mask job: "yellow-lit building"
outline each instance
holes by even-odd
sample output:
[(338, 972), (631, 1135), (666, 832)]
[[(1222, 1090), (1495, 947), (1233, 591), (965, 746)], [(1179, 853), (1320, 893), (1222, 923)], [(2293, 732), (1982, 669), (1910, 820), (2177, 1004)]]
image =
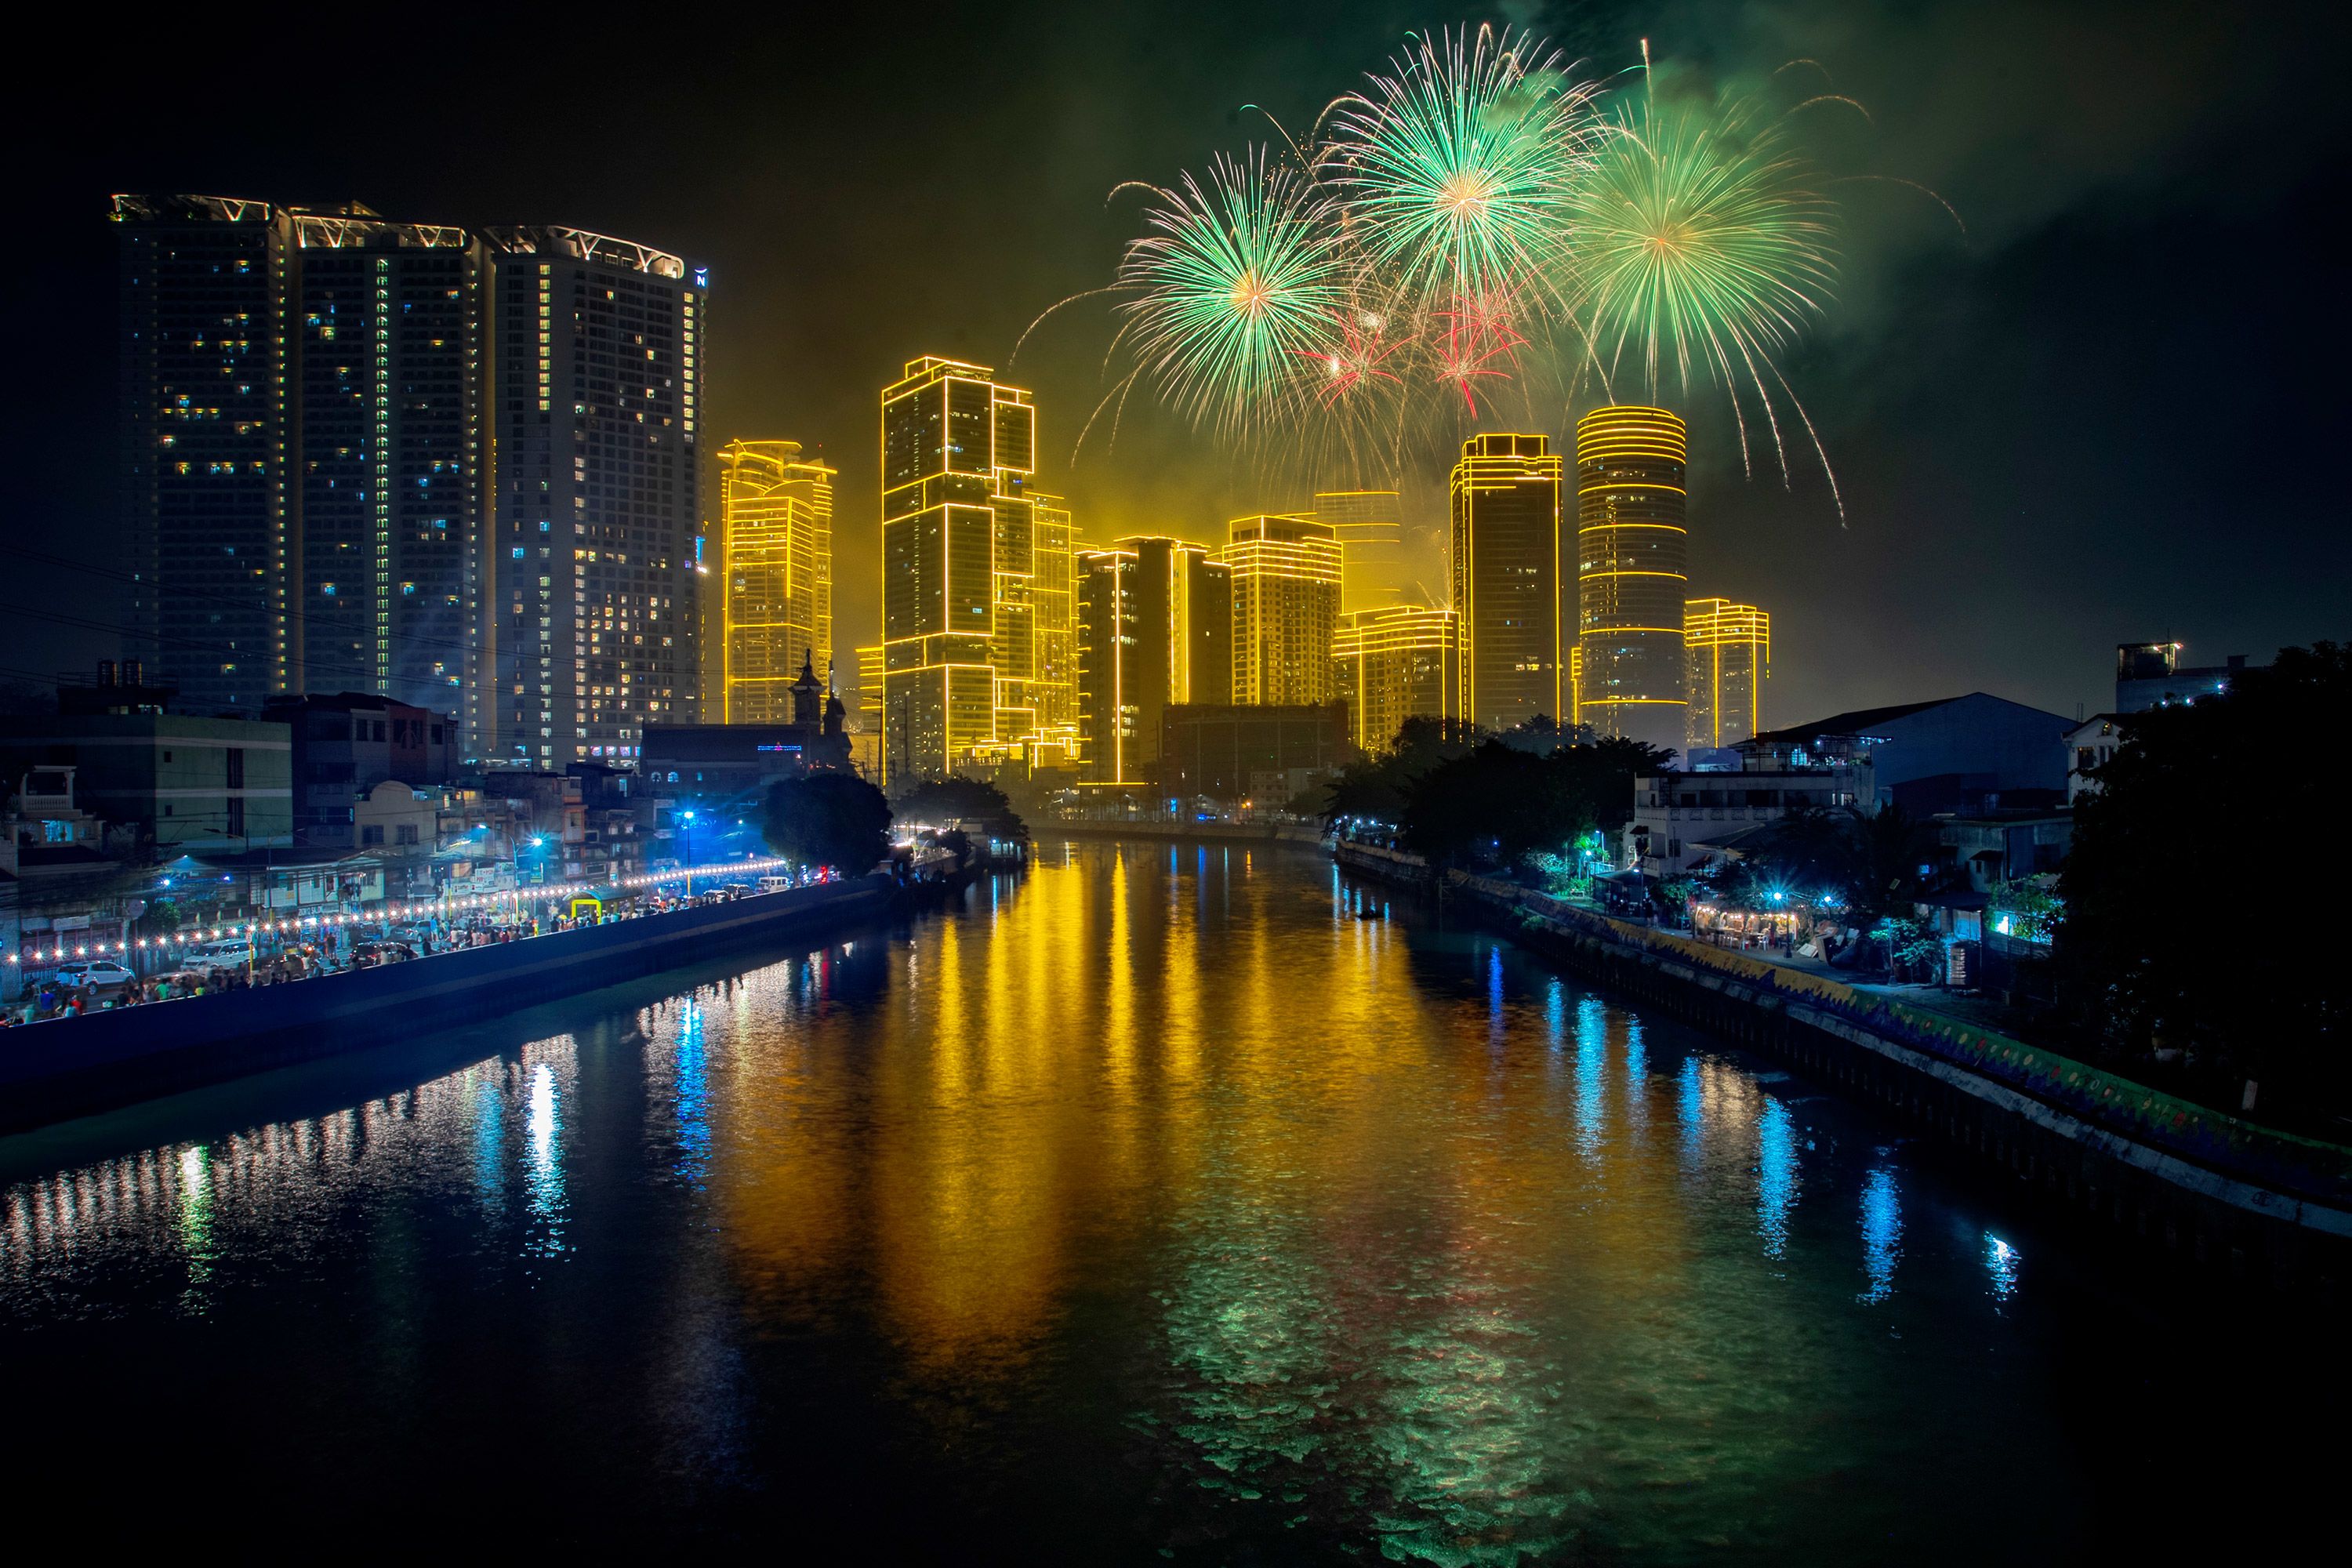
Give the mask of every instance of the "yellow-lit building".
[(1460, 639), (1458, 716), (1486, 729), (1502, 731), (1542, 716), (1559, 722), (1571, 710), (1566, 700), (1560, 526), (1564, 461), (1543, 435), (1497, 433), (1468, 437), (1451, 476), (1452, 591)]
[(1233, 702), (1243, 705), (1316, 704), (1332, 701), (1337, 690), (1330, 649), (1339, 617), (1343, 554), (1331, 525), (1303, 516), (1265, 514), (1233, 521), (1220, 559), (1232, 568)]
[(818, 670), (829, 669), (833, 659), (832, 556), (833, 468), (803, 458), (799, 442), (736, 440), (719, 451), (722, 599), (720, 721), (730, 723), (789, 723), (793, 716), (791, 687), (806, 659)]
[(852, 734), (852, 756), (855, 763), (868, 779), (879, 785), (887, 780), (888, 761), (883, 718), (883, 647), (877, 644), (858, 647), (856, 650), (857, 688), (855, 710), (856, 723)]
[(1035, 715), (1034, 733), (1046, 736), (1076, 724), (1078, 678), (1074, 526), (1071, 512), (1059, 497), (1032, 493), (1034, 518), (1032, 569), (1025, 578), (1003, 574), (1000, 580), (1024, 596), (1032, 606), (1034, 649), (1025, 679)]
[(1454, 610), (1392, 605), (1344, 615), (1335, 636), (1332, 648), (1339, 696), (1348, 703), (1352, 736), (1359, 748), (1370, 753), (1389, 749), (1407, 718), (1453, 718), (1459, 693), (1459, 637)]
[(1684, 611), (1685, 665), (1685, 750), (1729, 747), (1763, 731), (1762, 699), (1769, 670), (1770, 616), (1758, 607), (1713, 597), (1685, 601)]
[(1142, 783), (1141, 717), (1146, 697), (1154, 694), (1164, 707), (1165, 665), (1152, 658), (1159, 648), (1139, 622), (1138, 604), (1141, 570), (1136, 549), (1126, 547), (1080, 552), (1076, 556), (1079, 660), (1079, 778), (1089, 786), (1124, 786)]
[(1395, 605), (1408, 589), (1401, 494), (1393, 489), (1356, 489), (1317, 493), (1313, 516), (1332, 527), (1341, 547), (1343, 562), (1342, 614)]
[[(1053, 624), (1067, 584), (1068, 513), (1051, 505), (1042, 552), (1037, 503), (1027, 489), (1035, 466), (1035, 412), (1029, 392), (996, 383), (989, 368), (929, 355), (906, 363), (904, 376), (882, 394), (883, 714), (888, 773), (942, 776), (982, 750), (1021, 741), (1076, 706), (1070, 679), (1052, 668)], [(1047, 616), (1045, 657), (1041, 669), (1040, 610)]]
[(1652, 406), (1612, 405), (1593, 410), (1577, 423), (1577, 641), (1580, 651), (1577, 717), (1603, 737), (1621, 736), (1678, 750), (1685, 742), (1685, 650), (1683, 613), (1687, 587), (1685, 426), (1675, 414)]

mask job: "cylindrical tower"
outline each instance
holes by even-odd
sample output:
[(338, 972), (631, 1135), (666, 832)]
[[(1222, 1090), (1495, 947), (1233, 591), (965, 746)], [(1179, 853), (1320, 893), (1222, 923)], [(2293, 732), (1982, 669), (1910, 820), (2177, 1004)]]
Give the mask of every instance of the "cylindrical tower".
[(1580, 418), (1577, 431), (1579, 717), (1601, 736), (1622, 736), (1679, 750), (1685, 742), (1685, 609), (1687, 554), (1685, 424), (1677, 416), (1660, 408), (1611, 405)]

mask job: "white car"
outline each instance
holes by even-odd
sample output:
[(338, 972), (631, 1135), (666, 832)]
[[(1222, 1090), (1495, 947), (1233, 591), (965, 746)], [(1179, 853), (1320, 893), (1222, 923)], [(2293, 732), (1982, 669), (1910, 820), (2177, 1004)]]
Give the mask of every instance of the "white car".
[(182, 957), (183, 967), (207, 974), (249, 967), (257, 956), (250, 942), (223, 940), (206, 943), (192, 948)]
[(133, 972), (121, 964), (108, 961), (79, 961), (60, 966), (56, 972), (57, 984), (67, 986), (113, 989), (129, 984), (137, 978)]

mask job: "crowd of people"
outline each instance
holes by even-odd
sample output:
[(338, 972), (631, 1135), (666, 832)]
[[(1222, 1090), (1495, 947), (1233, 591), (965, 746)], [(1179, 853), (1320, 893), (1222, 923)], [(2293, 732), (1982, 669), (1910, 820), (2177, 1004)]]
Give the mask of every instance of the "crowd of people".
[(103, 984), (89, 965), (65, 965), (45, 976), (28, 975), (23, 994), (0, 1012), (0, 1026), (12, 1026), (132, 1005), (241, 991), (562, 932), (740, 898), (753, 890), (741, 883), (730, 883), (691, 894), (656, 890), (614, 905), (585, 898), (574, 900), (569, 908), (473, 913), (444, 919), (381, 922), (373, 930), (350, 924), (284, 940), (257, 939), (245, 963), (191, 965)]

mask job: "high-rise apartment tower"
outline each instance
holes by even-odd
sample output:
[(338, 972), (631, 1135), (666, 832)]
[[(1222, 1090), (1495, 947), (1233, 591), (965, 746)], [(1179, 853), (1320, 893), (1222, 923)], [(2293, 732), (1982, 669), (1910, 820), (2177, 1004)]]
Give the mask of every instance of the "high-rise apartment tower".
[(1233, 702), (1244, 705), (1317, 704), (1332, 701), (1337, 685), (1330, 652), (1339, 613), (1342, 553), (1332, 527), (1309, 518), (1286, 515), (1257, 515), (1231, 521), (1228, 541), (1219, 556), (1232, 569)]
[(1578, 501), (1577, 564), (1580, 719), (1601, 735), (1625, 737), (1675, 750), (1685, 745), (1685, 644), (1683, 613), (1686, 592), (1685, 432), (1682, 419), (1661, 408), (1610, 405), (1581, 417), (1577, 432)]
[(889, 774), (944, 775), (981, 747), (1020, 740), (1075, 708), (1074, 681), (1055, 665), (1054, 618), (1068, 581), (1068, 513), (1050, 504), (1042, 551), (1037, 506), (1027, 487), (1034, 470), (1035, 412), (1028, 392), (998, 384), (989, 368), (929, 355), (906, 363), (904, 375), (882, 394), (884, 714)]
[(1360, 749), (1375, 753), (1391, 747), (1405, 720), (1418, 717), (1440, 719), (1454, 717), (1460, 692), (1459, 638), (1455, 611), (1407, 605), (1394, 605), (1344, 615), (1332, 644), (1340, 695), (1349, 705), (1353, 741)]
[(735, 440), (719, 450), (720, 561), (724, 597), (717, 652), (722, 668), (722, 712), (710, 716), (728, 723), (792, 721), (792, 687), (806, 659), (817, 671), (830, 670), (834, 659), (832, 599), (833, 468), (803, 458), (799, 442)]
[(1541, 716), (1561, 722), (1568, 719), (1560, 527), (1563, 460), (1542, 434), (1484, 434), (1466, 438), (1452, 475), (1452, 589), (1460, 637), (1460, 696), (1455, 714), (1486, 729), (1504, 730)]

